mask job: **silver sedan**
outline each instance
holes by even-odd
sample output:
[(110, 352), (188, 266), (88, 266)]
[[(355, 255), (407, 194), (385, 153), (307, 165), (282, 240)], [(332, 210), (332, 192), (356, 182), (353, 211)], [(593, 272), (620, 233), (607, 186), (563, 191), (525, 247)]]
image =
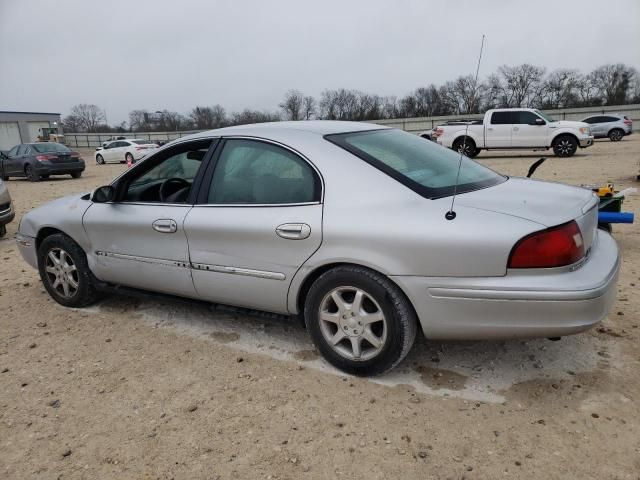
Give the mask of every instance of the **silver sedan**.
[(337, 368), (359, 375), (378, 374), (398, 364), (410, 350), (419, 326), (428, 339), (475, 339), (529, 337), (558, 337), (587, 330), (606, 316), (615, 298), (619, 263), (618, 247), (612, 237), (597, 228), (597, 198), (591, 191), (566, 185), (503, 176), (457, 153), (399, 130), (361, 123), (314, 121), (238, 126), (196, 134), (165, 145), (111, 183), (85, 195), (68, 196), (31, 211), (22, 218), (17, 241), (24, 259), (39, 271), (45, 287), (58, 304), (79, 308), (95, 302), (103, 290), (119, 286), (302, 317), (318, 350)]

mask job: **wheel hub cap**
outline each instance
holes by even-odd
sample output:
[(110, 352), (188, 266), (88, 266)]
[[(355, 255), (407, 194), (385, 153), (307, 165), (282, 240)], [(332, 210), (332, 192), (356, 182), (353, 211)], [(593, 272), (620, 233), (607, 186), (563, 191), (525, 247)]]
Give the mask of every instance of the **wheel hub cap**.
[(340, 355), (351, 360), (361, 361), (370, 359), (379, 354), (385, 345), (387, 334), (386, 320), (383, 311), (373, 297), (363, 290), (355, 287), (340, 287), (331, 291), (326, 295), (321, 303), (319, 315), (320, 327), (322, 333), (329, 346)]
[(79, 278), (77, 269), (73, 260), (67, 252), (59, 248), (53, 248), (48, 252), (45, 262), (45, 272), (50, 285), (59, 295), (65, 298), (71, 298), (77, 293), (79, 286)]

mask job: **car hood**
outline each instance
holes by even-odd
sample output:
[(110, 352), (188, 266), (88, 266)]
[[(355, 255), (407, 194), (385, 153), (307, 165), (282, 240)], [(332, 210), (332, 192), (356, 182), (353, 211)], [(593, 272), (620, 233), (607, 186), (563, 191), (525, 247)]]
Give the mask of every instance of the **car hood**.
[(587, 127), (591, 126), (587, 123), (579, 121), (569, 121), (563, 120), (561, 121), (556, 121), (550, 124), (551, 125), (562, 128), (577, 128), (575, 129)]
[(575, 219), (583, 215), (597, 203), (597, 198), (591, 190), (568, 185), (525, 178), (511, 177), (507, 181), (492, 187), (463, 194), (456, 199), (457, 203), (464, 206), (504, 214), (529, 220), (547, 227), (558, 225)]

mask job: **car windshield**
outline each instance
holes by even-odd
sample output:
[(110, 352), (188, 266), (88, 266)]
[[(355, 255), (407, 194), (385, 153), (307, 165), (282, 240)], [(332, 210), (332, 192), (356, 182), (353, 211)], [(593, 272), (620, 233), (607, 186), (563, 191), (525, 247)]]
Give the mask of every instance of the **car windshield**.
[(32, 146), (37, 152), (41, 153), (50, 152), (67, 153), (71, 151), (70, 149), (65, 146), (61, 144), (55, 143), (40, 143), (36, 144), (32, 144)]
[(395, 129), (369, 131), (327, 135), (326, 139), (368, 162), (426, 198), (439, 198), (452, 195), (457, 181), (457, 192), (462, 193), (488, 187), (503, 182), (506, 178), (466, 157), (461, 157), (459, 153), (427, 141), (415, 135)]
[(557, 121), (550, 116), (539, 110), (534, 110), (536, 114), (537, 114), (542, 117), (545, 121), (549, 122), (553, 122)]

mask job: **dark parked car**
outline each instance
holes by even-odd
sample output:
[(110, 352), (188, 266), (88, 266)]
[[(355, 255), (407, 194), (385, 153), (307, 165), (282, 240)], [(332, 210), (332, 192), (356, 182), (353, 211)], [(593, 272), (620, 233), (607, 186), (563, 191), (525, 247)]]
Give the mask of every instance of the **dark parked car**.
[(6, 185), (0, 177), (0, 237), (3, 237), (6, 233), (6, 225), (14, 219), (15, 215), (10, 195), (8, 189)]
[(34, 182), (47, 178), (51, 175), (70, 175), (74, 178), (79, 178), (85, 169), (85, 163), (78, 152), (73, 151), (64, 145), (56, 143), (44, 142), (16, 145), (7, 153), (3, 153), (0, 159), (0, 178), (7, 180), (11, 177), (25, 177)]

